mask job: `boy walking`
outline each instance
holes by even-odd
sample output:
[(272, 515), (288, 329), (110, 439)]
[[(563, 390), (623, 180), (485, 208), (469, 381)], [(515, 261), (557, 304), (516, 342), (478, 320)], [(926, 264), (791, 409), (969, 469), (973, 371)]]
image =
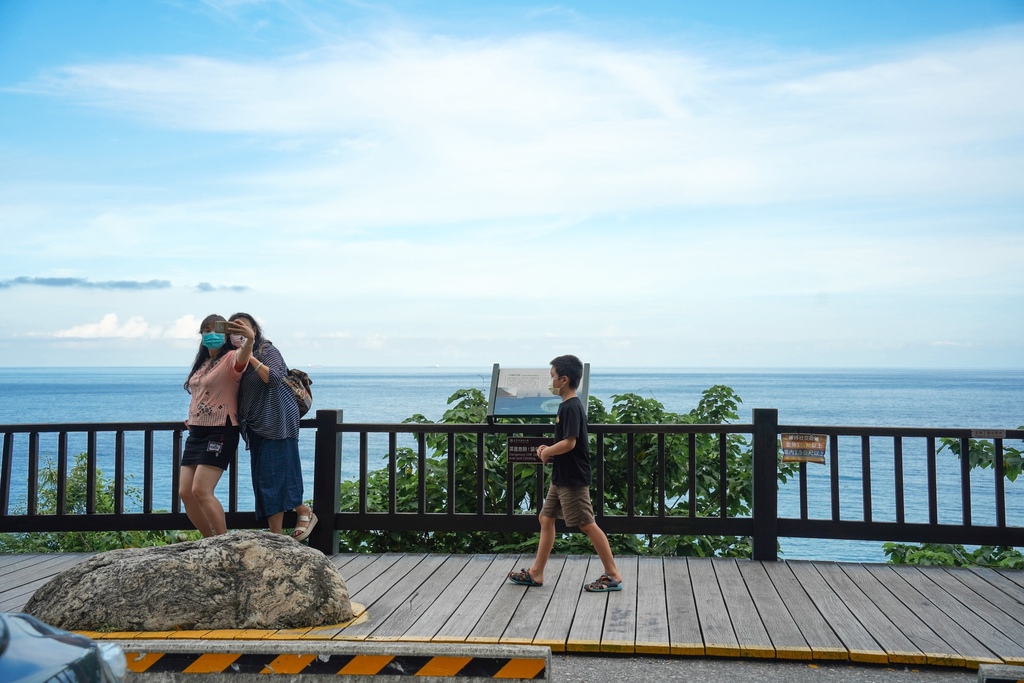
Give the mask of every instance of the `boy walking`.
[(519, 585), (539, 586), (543, 584), (544, 569), (554, 546), (556, 518), (563, 518), (568, 526), (577, 526), (590, 540), (603, 564), (604, 572), (597, 580), (584, 586), (587, 592), (620, 591), (623, 578), (617, 567), (606, 535), (596, 524), (589, 492), (591, 473), (586, 409), (576, 392), (583, 375), (583, 364), (575, 355), (563, 355), (551, 360), (551, 392), (561, 397), (555, 424), (555, 443), (550, 446), (539, 446), (536, 453), (543, 463), (552, 465), (552, 482), (539, 517), (541, 532), (536, 557), (532, 567), (510, 572), (509, 580)]

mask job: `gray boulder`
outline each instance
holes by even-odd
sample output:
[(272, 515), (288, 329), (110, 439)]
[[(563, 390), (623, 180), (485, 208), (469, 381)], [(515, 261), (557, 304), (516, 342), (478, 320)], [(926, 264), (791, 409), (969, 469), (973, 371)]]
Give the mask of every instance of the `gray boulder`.
[(31, 597), (24, 611), (56, 627), (71, 630), (155, 631), (209, 629), (285, 629), (321, 626), (349, 621), (353, 616), (348, 590), (337, 568), (323, 554), (284, 535), (258, 531), (242, 531), (169, 546), (116, 550), (97, 554), (54, 577)]

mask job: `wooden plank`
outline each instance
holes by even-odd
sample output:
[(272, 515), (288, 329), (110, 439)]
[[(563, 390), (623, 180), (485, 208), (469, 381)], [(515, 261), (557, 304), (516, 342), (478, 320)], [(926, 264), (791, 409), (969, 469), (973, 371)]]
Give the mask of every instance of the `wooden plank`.
[(758, 561), (742, 560), (737, 562), (737, 567), (749, 592), (756, 610), (771, 642), (776, 657), (780, 659), (792, 659), (809, 660), (813, 658), (812, 651), (797, 624), (764, 568), (763, 563)]
[(372, 560), (364, 569), (345, 581), (349, 589), (351, 598), (369, 607), (381, 595), (386, 591), (388, 587), (414, 568), (417, 563), (423, 559), (424, 555), (406, 555), (388, 553), (383, 555), (371, 556)]
[[(372, 623), (375, 619), (379, 625), (368, 635), (367, 640), (380, 640), (393, 641), (405, 633), (406, 628), (420, 617), (436, 600), (439, 595), (457, 574), (463, 563), (458, 561), (448, 564), (449, 557), (444, 555), (428, 555), (415, 568), (412, 573), (402, 579), (388, 594), (388, 605), (384, 605), (385, 600), (378, 600), (373, 606), (370, 614)], [(393, 603), (394, 609), (385, 617), (383, 613)], [(358, 626), (354, 631), (359, 632)]]
[(35, 582), (27, 584), (21, 585), (11, 590), (3, 592), (0, 596), (0, 611), (5, 611), (18, 612), (23, 611), (25, 607), (35, 592), (49, 582), (51, 577), (44, 577)]
[(461, 604), (483, 573), (489, 569), (494, 558), (493, 555), (451, 556), (445, 566), (459, 567), (458, 574), (442, 591), (438, 597), (422, 615), (412, 623), (398, 639), (402, 640), (428, 642), (433, 638), (441, 627), (452, 615)]
[(694, 596), (706, 654), (712, 656), (725, 656), (736, 657), (742, 654), (727, 608), (726, 602), (719, 585), (711, 559), (705, 558), (688, 558), (689, 571), (694, 588)]
[[(994, 587), (1000, 594), (1021, 604), (1024, 605), (1024, 585), (1015, 582), (1008, 576), (1006, 571), (1000, 571), (993, 568), (979, 567), (971, 567), (971, 571), (985, 580)], [(1024, 583), (1024, 571), (1012, 573), (1020, 575), (1020, 580)]]
[(330, 640), (336, 637), (346, 628), (354, 624), (368, 621), (370, 617), (364, 605), (352, 601), (351, 606), (355, 614), (353, 618), (345, 622), (338, 624), (325, 625), (311, 628), (301, 635), (296, 636), (296, 640)]
[(992, 569), (994, 571), (1007, 580), (1012, 582), (1024, 588), (1024, 570), (1003, 569)]
[[(490, 599), (480, 614), (478, 619), (465, 639), (466, 643), (477, 643), (496, 644), (501, 642), (502, 635), (508, 627), (519, 605), (525, 598), (527, 592), (545, 592), (544, 599), (547, 591), (546, 587), (528, 588), (508, 582), (508, 573), (521, 567), (509, 565), (507, 570), (495, 573), (493, 589)], [(546, 586), (549, 579), (549, 571), (554, 572), (557, 568), (549, 562), (545, 572), (544, 582)]]
[(40, 556), (32, 563), (17, 566), (21, 567), (3, 577), (4, 590), (0, 594), (0, 608), (4, 611), (21, 611), (37, 590), (44, 586), (60, 573), (80, 563), (92, 555), (84, 553), (69, 553)]
[(820, 568), (834, 563), (791, 562), (790, 566), (797, 579), (804, 587), (816, 607), (848, 650), (850, 660), (856, 661), (883, 664), (889, 662), (887, 652), (879, 645), (823, 577)]
[[(603, 630), (605, 611), (607, 604), (607, 596), (597, 595), (584, 592), (581, 587), (575, 615), (566, 642), (566, 650), (580, 652), (599, 652)], [(603, 572), (603, 566), (597, 556), (589, 557), (589, 562), (584, 581), (592, 581)]]
[(946, 618), (960, 625), (994, 655), (993, 660), (973, 659), (964, 652), (967, 667), (976, 668), (981, 664), (1002, 664), (1001, 650), (1014, 647), (1014, 643), (950, 594), (928, 576), (919, 566), (893, 565), (891, 568), (942, 612)]
[(844, 565), (831, 563), (818, 564), (818, 570), (835, 592), (857, 618), (861, 625), (868, 630), (873, 638), (887, 654), (887, 658), (890, 663), (919, 664), (927, 664), (927, 659), (923, 652), (899, 629), (875, 603), (871, 601), (843, 569)]
[(37, 583), (42, 579), (50, 579), (65, 570), (80, 563), (91, 555), (87, 554), (73, 553), (63, 554), (56, 553), (40, 557), (37, 561), (21, 564), (5, 574), (3, 583), (6, 590), (12, 590), (27, 584)]
[(506, 583), (511, 587), (516, 587), (507, 580), (508, 573), (518, 568), (517, 564), (523, 556), (513, 555), (501, 555), (494, 558), (487, 571), (483, 573), (462, 602), (432, 638), (432, 642), (465, 642), (470, 635), (495, 595)]
[[(863, 564), (840, 564), (840, 568), (849, 578), (872, 602), (907, 640), (911, 642), (917, 651), (923, 654), (923, 661), (910, 663), (962, 667), (966, 665), (965, 659), (956, 653), (952, 647), (903, 602)], [(879, 634), (873, 630), (874, 635), (878, 638)], [(895, 579), (889, 583), (896, 583)]]
[(969, 661), (976, 669), (979, 662), (996, 663), (1000, 661), (997, 657), (960, 625), (953, 620), (913, 586), (905, 580), (904, 576), (894, 571), (892, 565), (867, 565), (868, 570), (911, 611), (933, 630), (951, 649), (963, 663), (954, 663), (953, 666), (968, 666)]
[(971, 571), (958, 568), (935, 567), (926, 569), (941, 578), (941, 583), (948, 592), (970, 606), (973, 611), (990, 623), (1014, 643), (1014, 647), (996, 652), (1006, 664), (1017, 665), (1024, 665), (1024, 640), (1021, 636), (1024, 632), (1024, 609), (1014, 600), (1008, 598)]
[(0, 554), (0, 574), (6, 574), (24, 566), (30, 566), (48, 557), (52, 557), (54, 554), (46, 553), (13, 553), (9, 554)]
[(811, 658), (819, 660), (849, 660), (849, 651), (814, 604), (805, 587), (796, 576), (790, 563), (774, 562), (765, 562), (760, 565), (765, 571), (811, 650)]
[(638, 654), (670, 655), (671, 651), (664, 565), (661, 557), (640, 557), (638, 561), (637, 576), (637, 596), (635, 650)]
[[(1015, 611), (1015, 617), (1020, 622), (1020, 617), (1016, 615), (1016, 608), (1024, 602), (1024, 571), (1006, 570), (998, 570), (980, 567), (971, 569), (998, 589), (1009, 599), (1016, 601)], [(1006, 663), (1016, 665), (1024, 665), (1024, 661), (1017, 658), (1007, 658)]]
[(554, 594), (554, 588), (558, 583), (565, 560), (563, 556), (552, 556), (545, 567), (543, 587), (521, 587), (523, 595), (513, 615), (500, 639), (501, 644), (529, 645), (533, 643), (539, 626)]
[(740, 573), (735, 560), (730, 558), (716, 558), (711, 561), (727, 607), (740, 650), (741, 656), (756, 658), (775, 658), (776, 654), (770, 638), (751, 597), (747, 586)]
[(705, 651), (694, 594), (694, 587), (691, 580), (688, 563), (685, 557), (665, 557), (662, 564), (665, 577), (666, 593), (666, 605), (668, 621), (671, 655), (703, 656)]
[[(616, 564), (623, 577), (622, 590), (601, 594), (584, 592), (580, 599), (598, 599), (605, 598), (606, 604), (605, 615), (600, 648), (602, 652), (631, 653), (635, 652), (637, 614), (638, 574), (636, 556), (616, 557)], [(603, 568), (590, 580), (592, 581), (605, 572)]]
[(1024, 643), (1020, 642), (1022, 632), (1020, 623), (1004, 612), (1000, 607), (989, 602), (972, 590), (942, 567), (918, 567), (919, 571), (941, 588), (951, 597), (967, 607), (980, 618), (982, 624), (976, 629), (971, 629), (972, 633), (1005, 662), (1024, 662)]
[[(369, 605), (361, 598), (356, 598), (356, 593), (364, 589), (383, 575), (404, 557), (399, 554), (386, 554), (382, 555), (366, 555), (357, 557), (353, 561), (358, 562), (363, 568), (351, 577), (344, 577), (348, 588), (353, 609), (356, 613), (355, 618), (345, 624), (323, 626), (314, 628), (300, 638), (304, 639), (329, 639), (341, 636), (344, 630), (352, 625), (369, 621), (370, 615), (368, 611)], [(373, 591), (367, 591), (366, 598), (374, 596)]]
[[(1024, 633), (1024, 604), (1018, 598), (1017, 591), (1007, 590), (1005, 585), (1001, 587), (997, 587), (976, 571), (960, 568), (955, 569), (946, 567), (944, 570), (991, 604), (996, 606), (1019, 625), (1014, 629), (1013, 633)], [(1019, 594), (1024, 597), (1024, 588)], [(1007, 581), (1010, 586), (1016, 585)], [(997, 576), (993, 571), (992, 575)]]
[[(418, 607), (418, 603), (410, 598), (422, 591), (430, 595), (430, 603), (437, 593), (423, 588), (430, 577), (447, 557), (442, 555), (409, 555), (402, 558), (356, 595), (354, 599), (366, 605), (369, 619), (352, 624), (341, 631), (335, 638), (341, 640), (365, 640), (379, 628), (388, 618), (394, 612), (404, 605)], [(420, 616), (417, 611), (412, 619)], [(423, 605), (423, 609), (427, 608), (428, 604)]]
[(589, 556), (580, 556), (572, 555), (565, 558), (557, 583), (553, 587), (551, 599), (547, 610), (541, 620), (532, 644), (550, 647), (553, 652), (565, 652), (570, 631), (576, 611), (576, 607), (581, 595), (589, 567)]
[(357, 572), (350, 569), (346, 570), (346, 567), (360, 558), (372, 557), (369, 554), (345, 553), (331, 556), (329, 559), (332, 564), (342, 572), (343, 576), (347, 574), (353, 575)]
[(397, 554), (367, 554), (352, 559), (346, 566), (346, 571), (342, 574), (351, 595), (370, 583), (400, 559), (401, 555)]

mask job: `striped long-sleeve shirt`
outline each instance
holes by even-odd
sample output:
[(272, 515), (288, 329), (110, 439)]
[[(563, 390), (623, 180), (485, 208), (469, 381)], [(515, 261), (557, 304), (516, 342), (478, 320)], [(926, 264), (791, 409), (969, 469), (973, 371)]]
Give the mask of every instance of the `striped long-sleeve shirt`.
[(282, 379), (287, 373), (287, 367), (280, 353), (269, 340), (263, 340), (253, 354), (269, 369), (269, 381), (265, 383), (253, 367), (249, 365), (241, 379), (238, 414), (244, 436), (251, 430), (266, 439), (296, 438), (299, 433), (299, 413), (297, 404), (291, 390), (283, 384)]

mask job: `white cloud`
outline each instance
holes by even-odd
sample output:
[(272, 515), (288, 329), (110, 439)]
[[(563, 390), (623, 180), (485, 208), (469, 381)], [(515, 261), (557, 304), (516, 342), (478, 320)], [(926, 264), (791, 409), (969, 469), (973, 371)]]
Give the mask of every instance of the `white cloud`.
[(168, 328), (164, 330), (161, 336), (170, 339), (179, 339), (196, 340), (199, 332), (201, 321), (198, 317), (190, 314), (181, 317), (174, 321)]
[(161, 336), (160, 328), (152, 326), (141, 317), (133, 316), (124, 323), (120, 323), (117, 313), (107, 313), (99, 322), (80, 325), (55, 332), (54, 336), (58, 338), (101, 339), (132, 339), (157, 338)]
[(574, 36), (540, 34), (495, 41), (460, 40), (392, 33), (362, 43), (271, 62), (233, 62), (192, 55), (152, 61), (67, 66), (36, 87), (173, 128), (306, 139), (310, 152), (301, 162), (235, 179), (252, 190), (305, 196), (304, 226), (415, 224), (574, 212), (594, 213), (652, 207), (739, 204), (844, 197), (888, 197), (927, 193), (1003, 193), (1015, 189), (1021, 162), (986, 147), (997, 141), (1018, 139), (1024, 117), (1024, 91), (1007, 87), (1024, 55), (1020, 32), (1003, 32), (911, 47), (902, 54), (868, 54), (840, 63), (779, 57), (767, 65), (734, 63), (727, 56), (657, 48), (624, 48)]
[(56, 338), (67, 339), (150, 339), (193, 340), (197, 338), (200, 321), (196, 316), (189, 314), (179, 318), (166, 327), (149, 323), (142, 316), (133, 316), (121, 324), (117, 313), (106, 313), (98, 323), (87, 323), (56, 331), (51, 335)]

